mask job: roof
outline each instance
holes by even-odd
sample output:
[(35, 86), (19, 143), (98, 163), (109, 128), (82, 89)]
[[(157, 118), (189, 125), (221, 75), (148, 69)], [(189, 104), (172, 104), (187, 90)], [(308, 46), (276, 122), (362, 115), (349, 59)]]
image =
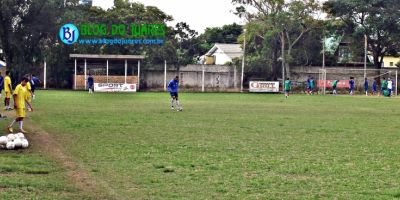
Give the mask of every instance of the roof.
[(243, 51), (240, 45), (241, 44), (232, 44), (216, 43), (207, 53), (208, 56), (212, 55), (219, 49), (229, 57), (232, 59), (237, 58), (243, 56)]
[(114, 55), (96, 54), (70, 54), (70, 58), (75, 59), (100, 59), (104, 60), (108, 59), (109, 60), (143, 60), (145, 57), (142, 55)]

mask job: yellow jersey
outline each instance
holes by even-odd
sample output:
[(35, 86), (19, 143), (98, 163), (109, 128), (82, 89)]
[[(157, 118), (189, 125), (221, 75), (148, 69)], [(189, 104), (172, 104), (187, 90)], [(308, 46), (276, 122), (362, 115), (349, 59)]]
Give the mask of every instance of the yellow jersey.
[(15, 100), (15, 104), (16, 104), (18, 109), (25, 109), (25, 102), (27, 99), (27, 92), (28, 94), (27, 88), (19, 84), (15, 89), (13, 94), (16, 95), (17, 95)]
[(28, 92), (31, 91), (31, 84), (28, 82), (27, 81), (26, 88), (28, 91)]
[(26, 92), (26, 97), (29, 102), (30, 102), (31, 92), (31, 84), (28, 82), (27, 81), (26, 87), (27, 91)]
[(12, 84), (11, 79), (9, 76), (6, 76), (4, 80), (4, 88), (5, 92), (11, 92), (11, 88), (8, 86)]

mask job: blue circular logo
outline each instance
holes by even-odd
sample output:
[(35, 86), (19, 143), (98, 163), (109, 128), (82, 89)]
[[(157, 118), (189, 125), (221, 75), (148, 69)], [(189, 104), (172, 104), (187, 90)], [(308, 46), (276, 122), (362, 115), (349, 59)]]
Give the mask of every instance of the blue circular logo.
[(77, 27), (73, 24), (65, 24), (60, 28), (59, 35), (61, 41), (66, 44), (69, 45), (73, 44), (78, 40), (79, 36), (79, 31)]

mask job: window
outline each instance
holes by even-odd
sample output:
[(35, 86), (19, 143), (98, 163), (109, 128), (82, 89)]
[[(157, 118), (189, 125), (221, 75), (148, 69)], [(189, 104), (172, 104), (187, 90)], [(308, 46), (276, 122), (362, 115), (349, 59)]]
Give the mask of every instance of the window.
[(394, 62), (390, 62), (390, 67), (393, 67), (394, 66)]

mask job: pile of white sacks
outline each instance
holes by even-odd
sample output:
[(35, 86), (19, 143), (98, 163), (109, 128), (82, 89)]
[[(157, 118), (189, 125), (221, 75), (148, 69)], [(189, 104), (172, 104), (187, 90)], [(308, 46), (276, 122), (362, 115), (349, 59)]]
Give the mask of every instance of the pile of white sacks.
[(0, 139), (0, 149), (4, 149), (11, 150), (21, 148), (26, 149), (24, 148), (28, 148), (29, 144), (28, 140), (25, 137), (23, 133), (18, 133), (14, 134), (9, 134), (6, 136), (1, 136)]

